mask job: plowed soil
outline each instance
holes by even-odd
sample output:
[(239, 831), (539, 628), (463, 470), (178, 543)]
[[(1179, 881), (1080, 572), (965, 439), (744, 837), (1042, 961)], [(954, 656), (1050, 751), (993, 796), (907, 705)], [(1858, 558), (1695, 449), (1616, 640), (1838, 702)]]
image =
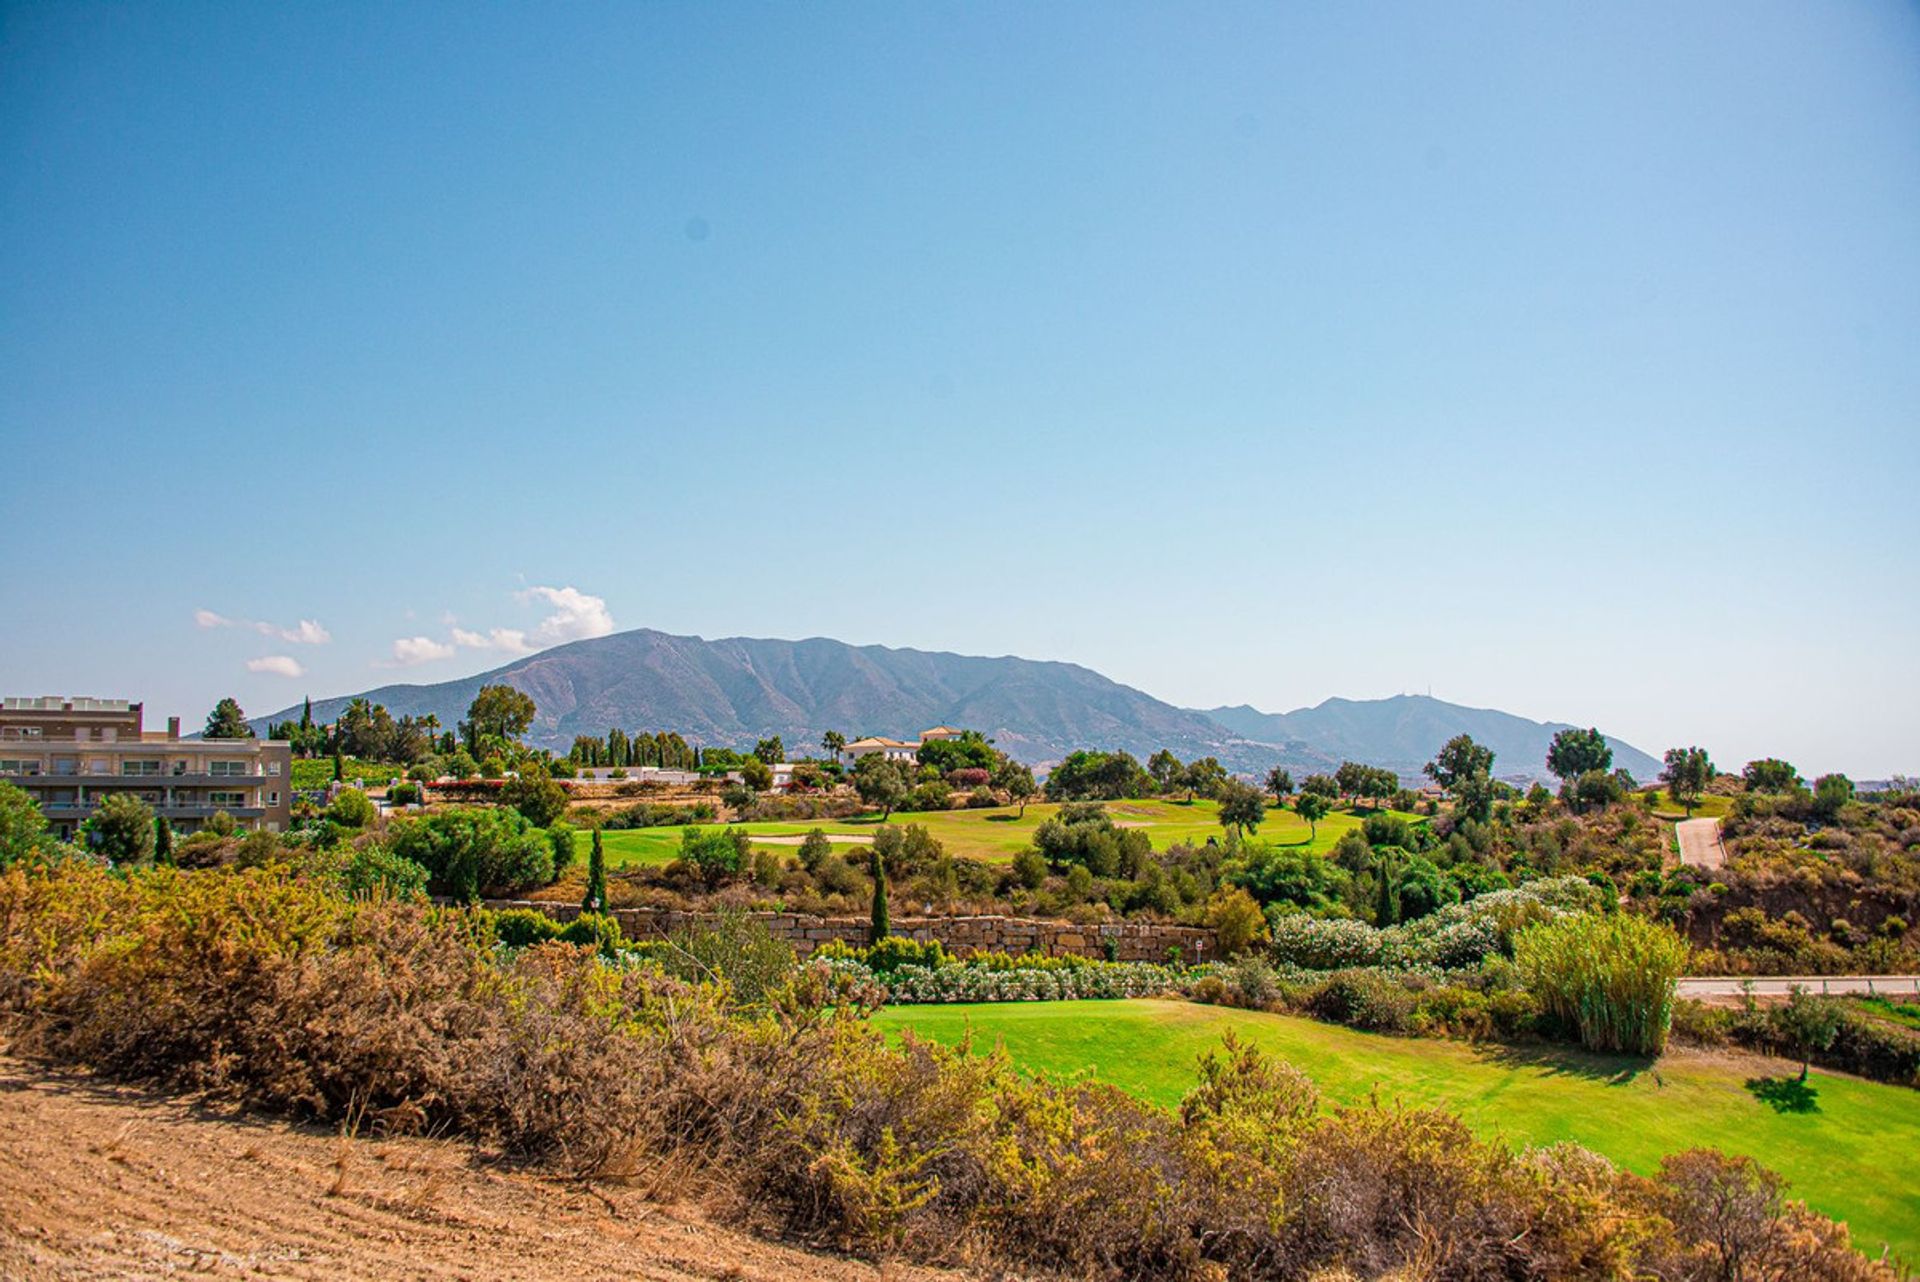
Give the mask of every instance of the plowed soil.
[(296, 1279), (642, 1279), (654, 1282), (719, 1279), (809, 1282), (820, 1279), (959, 1279), (962, 1275), (868, 1262), (769, 1241), (710, 1221), (693, 1205), (667, 1206), (632, 1188), (562, 1181), (496, 1161), (460, 1142), (429, 1139), (355, 1139), (186, 1098), (115, 1085), (0, 1055), (0, 1278), (11, 1280), (206, 1277)]

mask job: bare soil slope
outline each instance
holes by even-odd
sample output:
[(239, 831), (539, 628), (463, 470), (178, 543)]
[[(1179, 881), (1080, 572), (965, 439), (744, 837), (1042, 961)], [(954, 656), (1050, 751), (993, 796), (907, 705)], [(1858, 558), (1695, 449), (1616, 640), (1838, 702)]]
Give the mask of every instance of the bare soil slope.
[(467, 1145), (433, 1140), (344, 1139), (317, 1130), (58, 1071), (0, 1055), (0, 1280), (144, 1278), (181, 1274), (274, 1279), (643, 1279), (655, 1282), (692, 1280), (952, 1279), (959, 1276), (869, 1263), (769, 1242), (715, 1224), (691, 1207), (664, 1207), (632, 1190), (608, 1186), (582, 1187), (485, 1161)]

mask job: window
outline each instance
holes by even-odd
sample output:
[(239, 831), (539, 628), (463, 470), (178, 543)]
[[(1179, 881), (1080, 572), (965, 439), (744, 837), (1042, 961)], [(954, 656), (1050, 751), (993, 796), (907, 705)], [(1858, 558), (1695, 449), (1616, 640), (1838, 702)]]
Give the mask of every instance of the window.
[(213, 777), (237, 777), (249, 774), (248, 763), (244, 761), (217, 760), (210, 763), (209, 772)]
[(268, 764), (267, 771), (268, 775), (277, 777), (280, 773), (280, 764), (277, 760)]
[(36, 775), (40, 773), (41, 764), (38, 760), (20, 759), (0, 759), (0, 775)]
[(271, 807), (279, 805), (279, 795), (277, 791), (269, 791), (266, 796), (266, 805)]
[(241, 808), (246, 806), (246, 794), (242, 792), (231, 792), (213, 791), (208, 794), (208, 804), (215, 808)]
[(161, 762), (155, 758), (147, 760), (123, 760), (122, 764), (121, 773), (127, 776), (157, 776), (161, 771)]

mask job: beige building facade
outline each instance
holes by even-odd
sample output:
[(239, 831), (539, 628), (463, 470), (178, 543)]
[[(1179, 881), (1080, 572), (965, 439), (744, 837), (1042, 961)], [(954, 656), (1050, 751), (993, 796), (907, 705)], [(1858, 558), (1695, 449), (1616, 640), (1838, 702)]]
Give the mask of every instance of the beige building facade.
[(0, 699), (0, 778), (32, 794), (56, 836), (70, 841), (104, 798), (118, 791), (135, 794), (182, 835), (195, 832), (223, 810), (243, 829), (285, 832), (291, 823), (291, 747), (285, 741), (182, 739), (177, 717), (161, 733), (144, 730), (142, 703), (123, 700), (50, 696)]

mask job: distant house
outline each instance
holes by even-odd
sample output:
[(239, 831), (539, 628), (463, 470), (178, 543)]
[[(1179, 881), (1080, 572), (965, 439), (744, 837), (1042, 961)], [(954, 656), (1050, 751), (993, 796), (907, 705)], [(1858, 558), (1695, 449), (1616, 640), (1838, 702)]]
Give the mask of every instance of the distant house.
[(914, 742), (878, 737), (865, 737), (846, 744), (839, 754), (839, 760), (849, 767), (863, 757), (879, 754), (888, 759), (911, 765), (917, 762), (920, 747), (928, 742), (960, 739), (965, 732), (961, 729), (942, 725), (922, 732)]
[(576, 779), (595, 782), (619, 782), (628, 781), (686, 787), (700, 782), (702, 777), (697, 772), (651, 766), (576, 766)]
[(849, 743), (841, 750), (840, 758), (846, 765), (853, 765), (861, 758), (878, 754), (886, 759), (911, 764), (917, 760), (918, 744), (880, 737), (866, 737)]

